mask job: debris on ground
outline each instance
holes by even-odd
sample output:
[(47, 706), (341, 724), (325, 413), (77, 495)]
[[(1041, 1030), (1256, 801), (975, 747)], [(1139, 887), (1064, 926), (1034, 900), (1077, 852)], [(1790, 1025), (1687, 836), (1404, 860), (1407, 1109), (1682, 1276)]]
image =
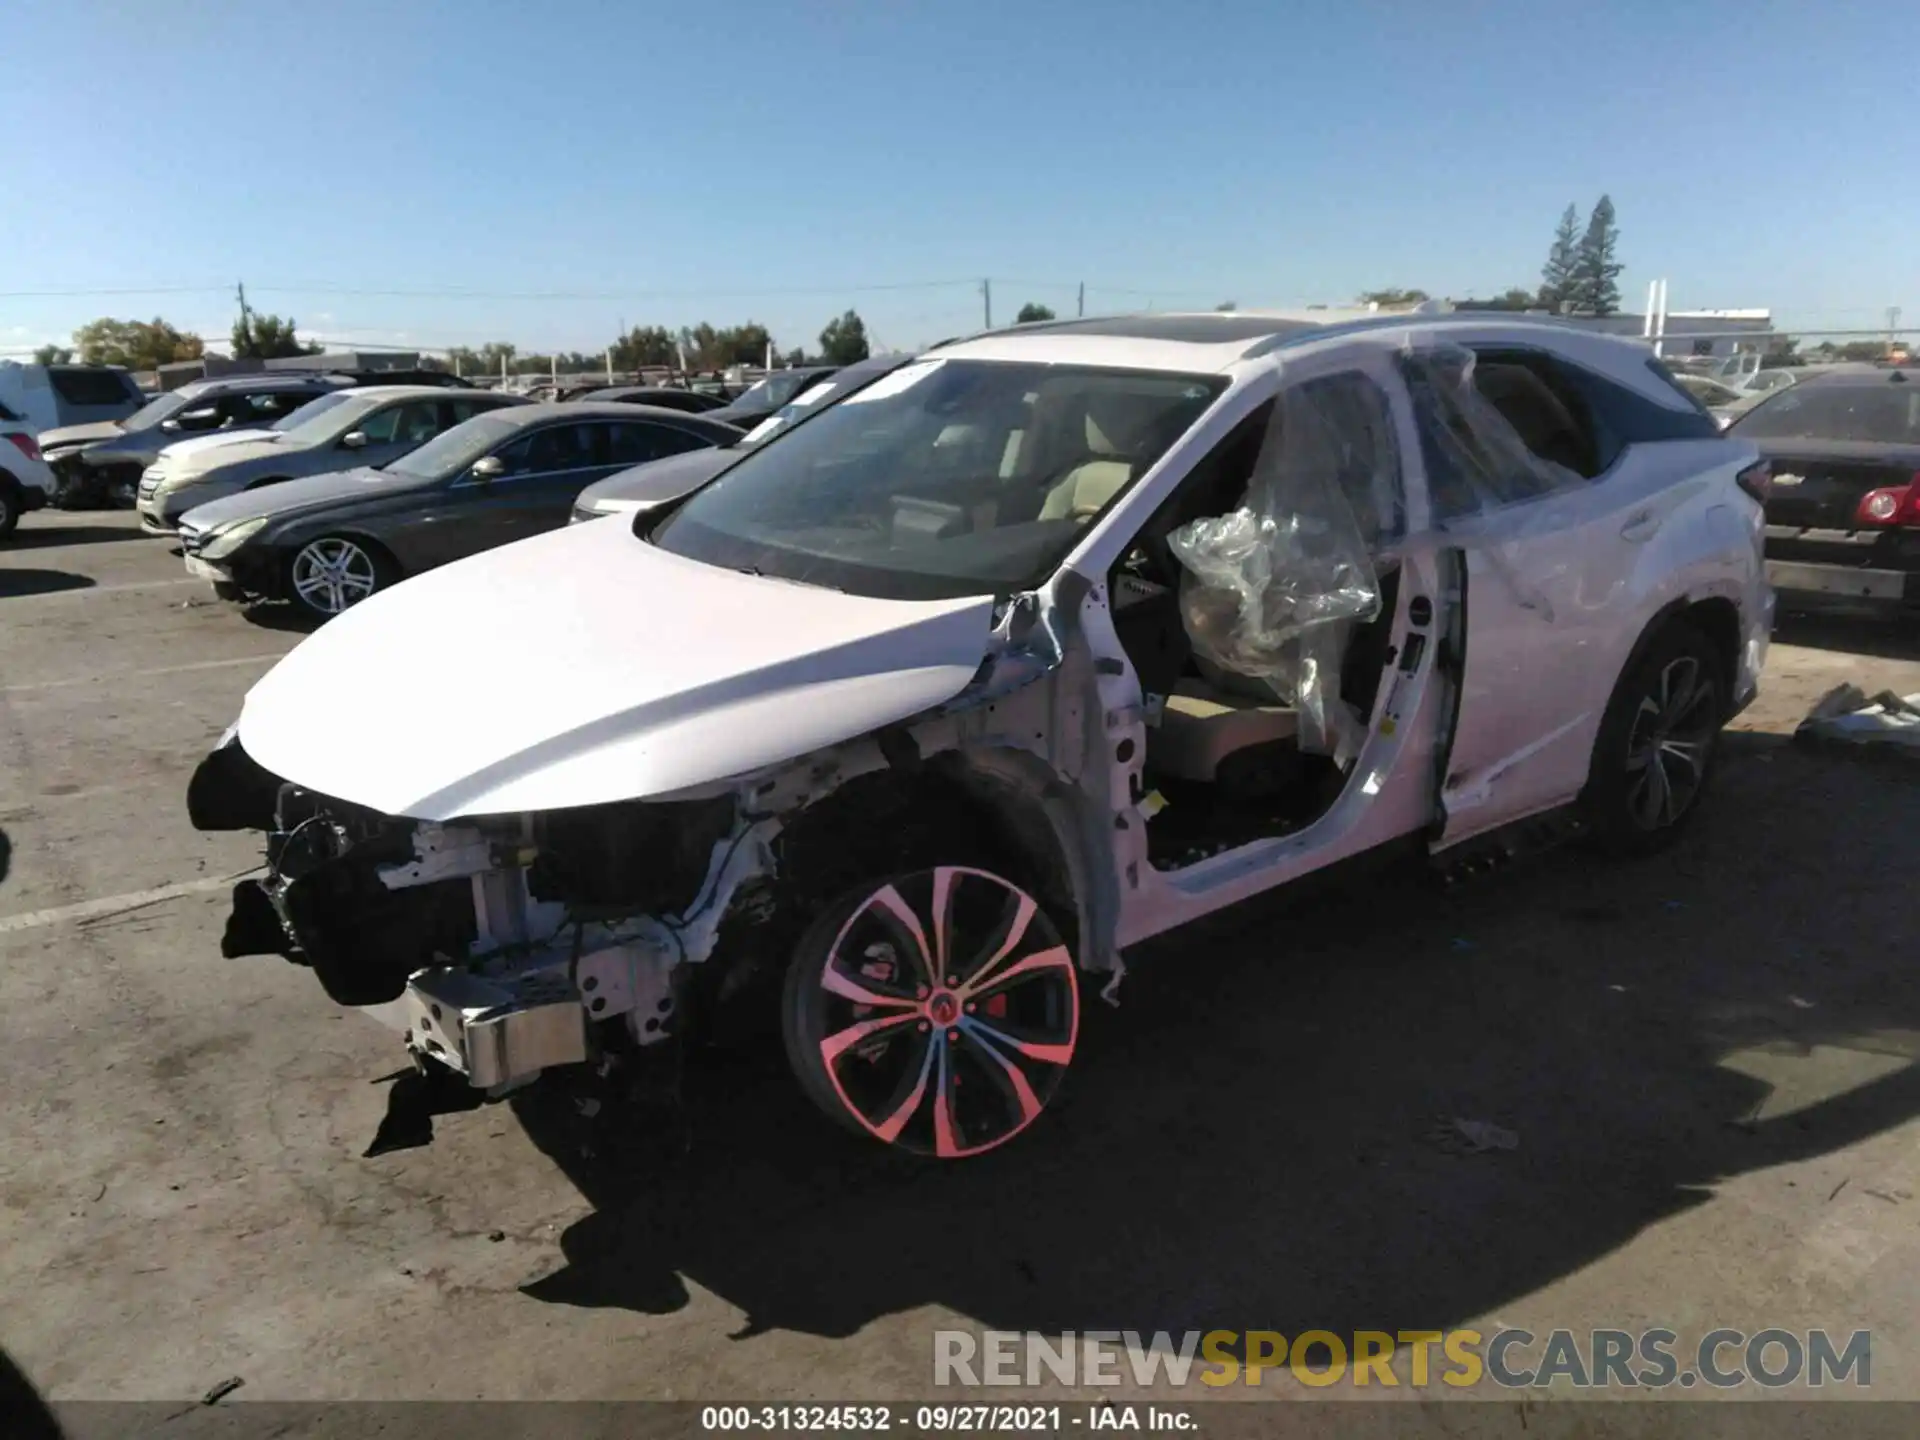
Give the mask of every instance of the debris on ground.
[(1437, 1144), (1451, 1153), (1476, 1154), (1494, 1150), (1517, 1151), (1520, 1141), (1516, 1133), (1487, 1121), (1448, 1116), (1438, 1123), (1431, 1137)]
[(244, 1385), (243, 1378), (235, 1376), (222, 1381), (208, 1390), (202, 1397), (202, 1405), (212, 1406)]
[(1818, 700), (1795, 731), (1794, 741), (1805, 744), (1881, 745), (1920, 758), (1920, 695), (1902, 697), (1888, 690), (1869, 696), (1857, 686), (1846, 684), (1829, 691)]

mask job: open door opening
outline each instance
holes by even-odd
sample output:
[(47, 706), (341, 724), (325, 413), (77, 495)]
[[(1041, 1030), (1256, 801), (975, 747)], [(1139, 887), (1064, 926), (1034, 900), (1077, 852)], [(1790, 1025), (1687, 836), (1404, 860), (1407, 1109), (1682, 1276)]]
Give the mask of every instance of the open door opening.
[(1149, 722), (1143, 798), (1150, 861), (1157, 870), (1174, 872), (1240, 846), (1305, 829), (1334, 806), (1355, 773), (1400, 628), (1401, 566), (1390, 550), (1402, 524), (1398, 466), (1386, 397), (1363, 375), (1338, 373), (1295, 387), (1247, 418), (1194, 472), (1138, 537), (1110, 576), (1115, 628), (1141, 681)]

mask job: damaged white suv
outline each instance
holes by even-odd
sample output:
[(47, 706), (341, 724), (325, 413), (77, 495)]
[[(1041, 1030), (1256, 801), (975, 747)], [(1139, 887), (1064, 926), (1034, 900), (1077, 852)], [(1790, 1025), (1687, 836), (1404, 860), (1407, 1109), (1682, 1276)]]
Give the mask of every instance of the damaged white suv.
[(1751, 446), (1727, 438), (1642, 346), (1556, 322), (1427, 315), (1322, 327), (1240, 313), (1034, 324), (944, 345), (801, 424), (676, 504), (629, 522), (570, 527), (419, 576), (351, 610), (302, 643), (249, 693), (238, 723), (193, 777), (188, 806), (197, 827), (265, 831), (270, 875), (237, 889), (226, 954), (279, 954), (311, 968), (332, 999), (389, 1017), (423, 1071), (490, 1098), (565, 1066), (618, 1075), (696, 1030), (716, 999), (755, 974), (776, 976), (789, 1061), (807, 1093), (837, 1119), (905, 1151), (960, 1158), (1006, 1142), (1041, 1114), (1074, 1058), (1088, 986), (1115, 995), (1128, 946), (1362, 852), (1403, 840), (1463, 862), (1574, 828), (1611, 851), (1652, 851), (1695, 812), (1720, 727), (1753, 696), (1772, 620), (1761, 556), (1766, 471)]

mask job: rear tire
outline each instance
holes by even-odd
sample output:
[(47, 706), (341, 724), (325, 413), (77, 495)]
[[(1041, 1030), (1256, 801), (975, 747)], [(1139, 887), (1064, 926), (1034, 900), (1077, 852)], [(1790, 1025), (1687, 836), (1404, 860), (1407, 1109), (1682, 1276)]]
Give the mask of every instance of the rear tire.
[(1720, 731), (1728, 714), (1721, 656), (1703, 633), (1683, 620), (1668, 623), (1622, 674), (1602, 722), (1583, 806), (1593, 845), (1604, 853), (1622, 857), (1649, 856), (1671, 846), (1691, 821), (1707, 788)]
[(24, 509), (16, 484), (10, 476), (0, 476), (0, 539), (7, 538), (17, 527)]

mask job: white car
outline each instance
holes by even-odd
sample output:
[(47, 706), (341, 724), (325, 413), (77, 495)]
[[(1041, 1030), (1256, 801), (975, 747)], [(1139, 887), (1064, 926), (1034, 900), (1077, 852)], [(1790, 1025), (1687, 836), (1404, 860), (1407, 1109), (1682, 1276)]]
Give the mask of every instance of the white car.
[(46, 506), (50, 501), (54, 486), (52, 474), (42, 456), (33, 429), (15, 412), (0, 403), (0, 540), (16, 529), (23, 514)]
[(903, 1150), (950, 1159), (997, 1147), (1036, 1120), (1076, 1057), (1086, 990), (1116, 996), (1129, 946), (1360, 854), (1404, 842), (1460, 867), (1574, 830), (1611, 853), (1648, 853), (1670, 842), (1698, 809), (1720, 727), (1754, 696), (1772, 619), (1761, 559), (1764, 469), (1751, 445), (1724, 437), (1641, 345), (1550, 321), (1418, 315), (1323, 327), (1231, 312), (1032, 324), (941, 346), (740, 461), (665, 513), (570, 527), (422, 575), (343, 613), (264, 676), (189, 787), (193, 824), (266, 832), (271, 874), (237, 889), (226, 954), (280, 954), (310, 967), (336, 1003), (372, 1007), (402, 1033), (419, 1067), (463, 1093), (500, 1096), (557, 1067), (634, 1068), (757, 975), (776, 977), (788, 1059), (805, 1093), (841, 1123)]

